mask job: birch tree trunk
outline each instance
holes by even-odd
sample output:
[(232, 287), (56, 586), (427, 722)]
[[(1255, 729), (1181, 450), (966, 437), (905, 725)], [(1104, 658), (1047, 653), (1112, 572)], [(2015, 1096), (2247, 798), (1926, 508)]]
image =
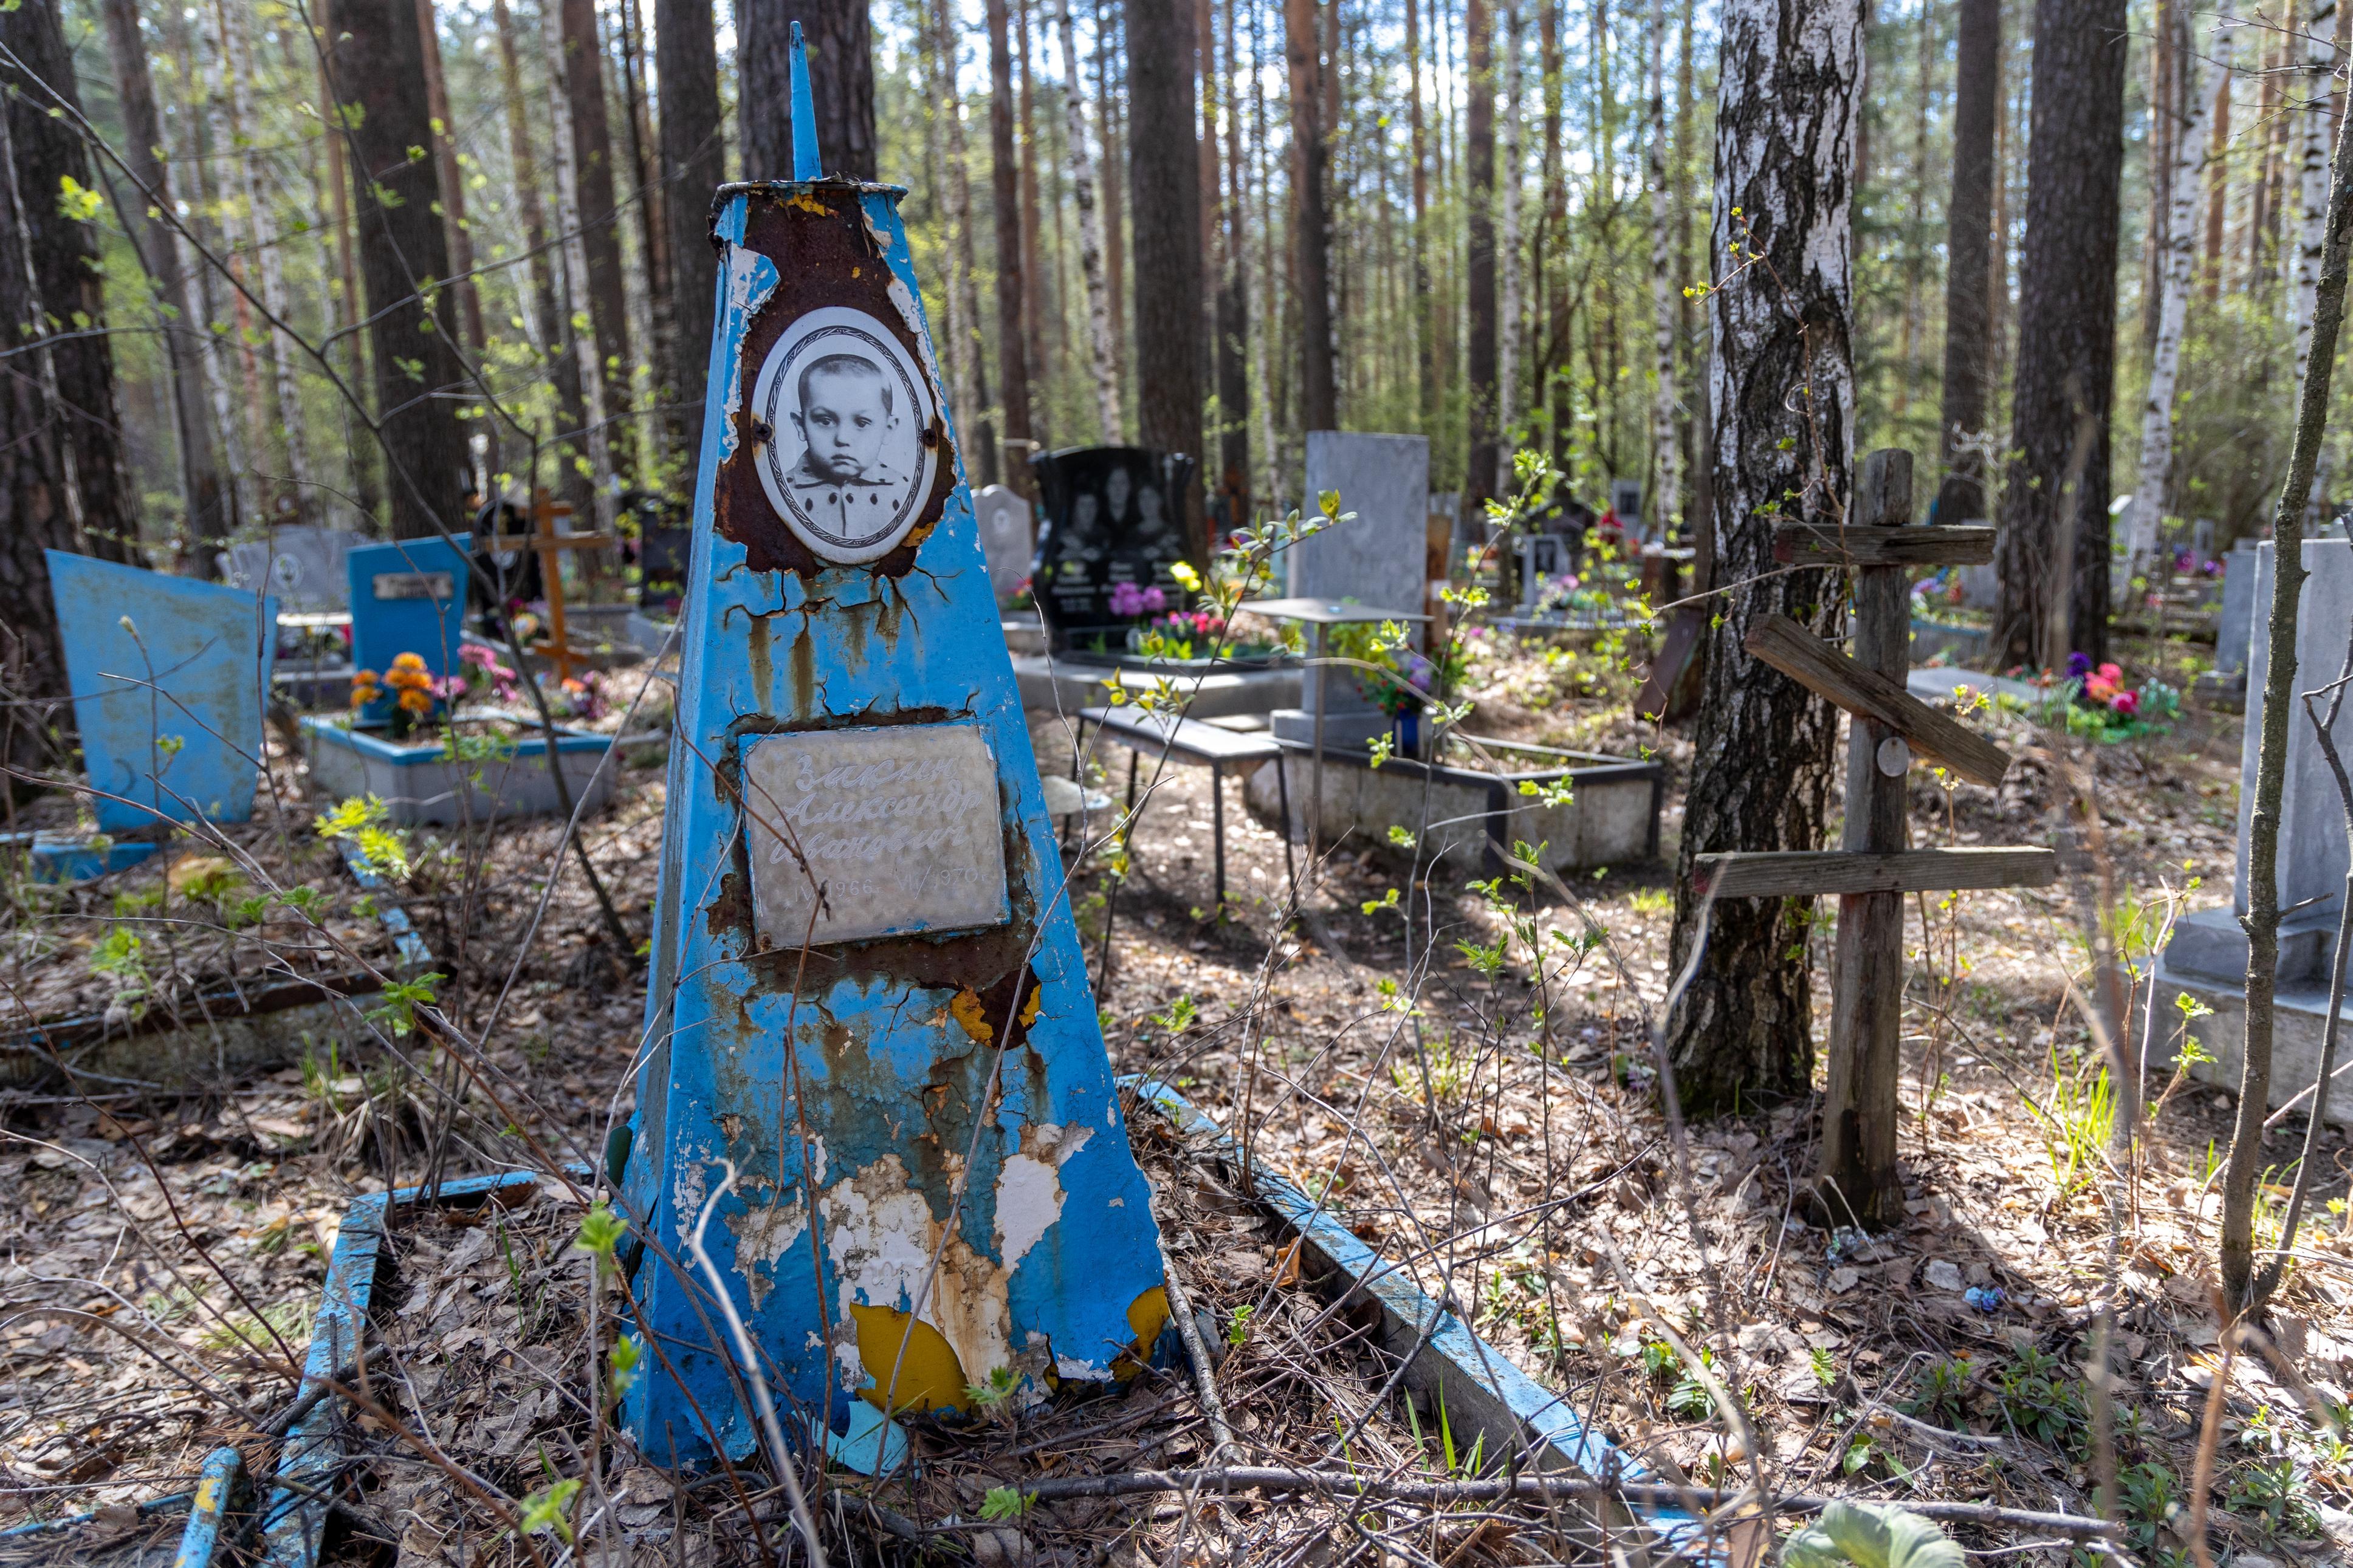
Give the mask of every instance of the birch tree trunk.
[[(2300, 123), (2299, 217), (2292, 280), (2291, 305), (2295, 336), (2295, 384), (2300, 390), (2308, 374), (2317, 286), (2326, 245), (2328, 191), (2328, 147), (2335, 119), (2337, 14), (2339, 0), (2313, 0), (2306, 21), (2306, 88), (2296, 113)], [(2316, 521), (2327, 484), (2325, 448), (2322, 460), (2316, 464), (2307, 509)]]
[(1087, 131), (1085, 107), (1069, 0), (1056, 0), (1056, 17), (1065, 79), (1064, 110), (1071, 187), (1079, 216), (1080, 259), (1086, 300), (1091, 369), (1100, 428), (1105, 443), (1116, 443), (1121, 426), (1119, 389), (1113, 350), (1110, 310), (1104, 278), (1102, 225), (1095, 200), (1096, 170)]
[(1522, 159), (1521, 127), (1521, 12), (1519, 0), (1504, 0), (1504, 57), (1502, 77), (1504, 133), (1502, 164), (1497, 177), (1500, 215), (1501, 282), (1496, 393), (1496, 470), (1493, 481), (1497, 495), (1510, 492), (1513, 454), (1517, 439), (1518, 394), (1523, 350), (1525, 257), (1521, 233), (1520, 176)]
[(1652, 451), (1650, 514), (1654, 536), (1664, 541), (1681, 507), (1681, 468), (1678, 438), (1677, 340), (1680, 318), (1678, 291), (1673, 286), (1671, 225), (1672, 203), (1668, 174), (1664, 70), (1666, 16), (1664, 0), (1651, 0), (1648, 47), (1648, 173), (1650, 191), (1651, 288), (1654, 320), (1654, 384), (1651, 428)]
[[(2128, 513), (2126, 561), (2116, 591), (2119, 606), (2128, 601), (2134, 582), (2145, 579), (2156, 556), (2160, 519), (2173, 468), (2174, 400), (2187, 308), (2196, 261), (2199, 180), (2207, 152), (2215, 85), (2229, 70), (2236, 28), (2223, 22), (2216, 26), (2210, 62), (2195, 79), (2187, 121), (2178, 129), (2159, 279), (2158, 323), (2144, 406), (2136, 487)], [(2316, 285), (2316, 259), (2311, 274)]]
[(566, 83), (565, 41), (559, 0), (542, 0), (543, 41), (554, 89), (546, 99), (555, 168), (554, 188), (556, 203), (556, 271), (565, 309), (564, 337), (578, 373), (583, 422), (582, 436), (589, 467), (596, 531), (611, 533), (616, 521), (605, 369), (592, 320), (584, 326), (582, 317), (589, 314), (592, 286), (582, 227), (575, 134)]
[[(1745, 651), (1745, 634), (1759, 616), (1778, 611), (1826, 635), (1840, 625), (1841, 593), (1830, 573), (1775, 573), (1772, 530), (1783, 519), (1841, 526), (1849, 493), (1855, 418), (1851, 334), (1853, 177), (1862, 34), (1859, 0), (1726, 0), (1723, 9), (1712, 253), (1762, 252), (1762, 259), (1730, 270), (1711, 295), (1714, 337), (1709, 376), (1715, 467), (1713, 532), (1716, 583), (1730, 591), (1706, 635), (1707, 669), (1678, 869), (1673, 967), (1680, 969), (1701, 934), (1691, 872), (1696, 855), (1724, 851), (1816, 848), (1825, 833), (1839, 725), (1834, 710)], [(1667, 1027), (1671, 1058), (1683, 1108), (1698, 1115), (1809, 1091), (1812, 1058), (1806, 910), (1791, 900), (1731, 900), (1714, 906), (1701, 963)]]

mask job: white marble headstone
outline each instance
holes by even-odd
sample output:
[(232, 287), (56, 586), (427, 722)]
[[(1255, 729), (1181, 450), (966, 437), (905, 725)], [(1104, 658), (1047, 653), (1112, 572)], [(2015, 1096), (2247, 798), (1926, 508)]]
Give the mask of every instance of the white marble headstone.
[(1325, 491), (1338, 491), (1343, 512), (1355, 512), (1353, 521), (1317, 531), (1286, 550), (1289, 595), (1357, 603), (1367, 607), (1415, 614), (1423, 611), (1426, 590), (1427, 521), (1430, 515), (1429, 441), (1423, 437), (1310, 431), (1306, 440), (1304, 487), (1311, 500)]
[(1000, 606), (1011, 601), (1030, 574), (1035, 552), (1035, 520), (1030, 503), (1008, 487), (997, 484), (974, 492), (973, 503), (990, 584)]
[[(2308, 718), (2300, 702), (2291, 716), (2277, 859), (2280, 903), (2283, 910), (2311, 900), (2334, 903), (2343, 893), (2348, 854), (2340, 797)], [(2303, 553), (2308, 574), (2299, 605), (2296, 687), (2306, 690), (2335, 679), (2346, 658), (2348, 626), (2353, 628), (2353, 541), (2306, 541)], [(2269, 662), (2268, 637), (2251, 634), (2247, 647), (2247, 688), (2240, 809), (2239, 850), (2233, 882), (2234, 910), (2242, 914), (2248, 910), (2247, 850)], [(2260, 633), (2272, 590), (2276, 546), (2266, 541), (2256, 550), (2252, 588), (2253, 631)]]
[(310, 525), (275, 527), (269, 540), (235, 543), (217, 558), (224, 577), (233, 587), (277, 595), (283, 614), (323, 614), (350, 608), (346, 559), (352, 548), (367, 541), (360, 533)]

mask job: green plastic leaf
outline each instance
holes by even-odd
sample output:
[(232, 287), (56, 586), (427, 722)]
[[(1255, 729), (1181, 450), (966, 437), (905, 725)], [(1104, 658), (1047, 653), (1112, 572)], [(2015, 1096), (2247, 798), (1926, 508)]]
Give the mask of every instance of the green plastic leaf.
[(1785, 1545), (1784, 1562), (1791, 1568), (1965, 1568), (1964, 1552), (1933, 1523), (1895, 1506), (1855, 1503), (1841, 1500), (1831, 1503), (1813, 1524), (1791, 1536)]

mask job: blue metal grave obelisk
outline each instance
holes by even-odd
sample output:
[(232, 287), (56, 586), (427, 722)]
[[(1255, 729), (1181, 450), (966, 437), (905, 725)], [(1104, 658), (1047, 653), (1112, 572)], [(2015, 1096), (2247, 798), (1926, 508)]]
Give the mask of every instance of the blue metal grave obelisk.
[(658, 1463), (750, 1452), (757, 1429), (728, 1332), (694, 1251), (697, 1233), (747, 1328), (789, 1431), (821, 1419), (835, 1455), (869, 1469), (887, 1452), (880, 1409), (965, 1410), (974, 1384), (1035, 1390), (1131, 1374), (1166, 1321), (1156, 1228), (1126, 1137), (899, 214), (900, 189), (821, 177), (797, 27), (793, 57), (795, 180), (723, 187), (714, 222), (719, 297), (704, 416), (643, 1061), (619, 1189), (645, 1248), (633, 1279), (641, 1358), (625, 1410), (635, 1440)]

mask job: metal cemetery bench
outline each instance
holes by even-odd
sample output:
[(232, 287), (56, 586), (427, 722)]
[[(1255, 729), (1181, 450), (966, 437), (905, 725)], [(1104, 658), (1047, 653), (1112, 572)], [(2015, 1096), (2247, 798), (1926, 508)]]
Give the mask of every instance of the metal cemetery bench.
[(1134, 808), (1137, 768), (1143, 752), (1163, 753), (1176, 763), (1208, 766), (1212, 773), (1216, 908), (1222, 910), (1225, 898), (1225, 817), (1221, 787), (1225, 770), (1234, 764), (1274, 761), (1278, 768), (1287, 879), (1296, 879), (1292, 866), (1287, 792), (1279, 771), (1282, 747), (1271, 734), (1238, 732), (1214, 724), (1172, 715), (1148, 715), (1134, 708), (1095, 707), (1082, 709), (1081, 721), (1095, 725), (1101, 736), (1131, 749), (1126, 801), (1131, 813)]

